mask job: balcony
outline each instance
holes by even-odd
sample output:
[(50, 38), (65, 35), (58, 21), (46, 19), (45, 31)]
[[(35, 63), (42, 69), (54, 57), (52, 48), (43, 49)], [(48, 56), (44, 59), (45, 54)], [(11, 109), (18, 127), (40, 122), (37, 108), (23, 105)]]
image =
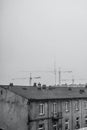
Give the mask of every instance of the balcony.
[(62, 112), (58, 112), (56, 113), (52, 113), (52, 120), (57, 120), (62, 119)]

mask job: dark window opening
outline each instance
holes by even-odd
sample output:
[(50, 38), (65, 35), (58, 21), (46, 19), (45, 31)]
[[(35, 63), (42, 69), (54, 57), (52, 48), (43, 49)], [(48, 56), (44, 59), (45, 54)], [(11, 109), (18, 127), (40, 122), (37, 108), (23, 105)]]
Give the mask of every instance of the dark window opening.
[(85, 116), (85, 124), (87, 124), (87, 116)]
[(53, 123), (53, 130), (57, 130), (57, 122), (55, 120)]
[(38, 130), (45, 130), (44, 125), (45, 124), (39, 124), (39, 126)]
[(1, 90), (1, 96), (3, 94), (3, 90)]
[(28, 126), (31, 120), (30, 115), (28, 113), (28, 119), (27, 124)]
[(69, 130), (69, 119), (66, 119), (65, 122), (65, 130)]
[(76, 127), (74, 128), (79, 129), (80, 128), (79, 119), (79, 117), (77, 117), (76, 120)]

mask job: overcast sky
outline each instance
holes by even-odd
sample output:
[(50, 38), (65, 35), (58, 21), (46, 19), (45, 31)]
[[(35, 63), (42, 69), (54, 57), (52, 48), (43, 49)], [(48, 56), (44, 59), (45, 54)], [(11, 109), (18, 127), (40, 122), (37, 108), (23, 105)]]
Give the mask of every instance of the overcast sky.
[[(31, 70), (53, 70), (54, 68), (54, 62), (56, 62), (56, 70), (57, 68), (57, 71), (60, 66), (62, 70), (72, 70), (73, 74), (72, 75), (76, 78), (80, 78), (87, 79), (87, 0), (0, 0), (0, 84), (7, 84), (11, 82), (12, 82), (11, 78), (24, 77), (29, 76), (29, 74), (20, 71)], [(34, 76), (42, 75), (42, 77), (41, 81), (44, 83), (54, 84), (54, 79), (52, 74), (47, 74), (49, 73), (43, 74), (38, 73), (36, 74), (31, 74)], [(65, 78), (70, 78), (71, 74), (67, 74), (66, 73)], [(28, 84), (28, 80), (24, 83)], [(58, 76), (57, 78), (57, 84), (58, 82)]]

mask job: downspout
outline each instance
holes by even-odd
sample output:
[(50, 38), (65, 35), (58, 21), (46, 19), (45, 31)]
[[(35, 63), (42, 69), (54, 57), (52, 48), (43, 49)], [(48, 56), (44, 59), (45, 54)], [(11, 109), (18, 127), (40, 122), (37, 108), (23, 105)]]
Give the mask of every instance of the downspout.
[(47, 111), (48, 121), (48, 130), (49, 130), (49, 119), (50, 121), (49, 116), (49, 100), (48, 103)]
[(72, 130), (73, 130), (73, 100), (71, 98), (71, 122)]
[(81, 101), (81, 128), (83, 123), (82, 122), (82, 98)]
[(30, 105), (30, 101), (28, 99), (27, 105), (27, 109), (28, 113), (27, 118), (27, 122), (28, 130), (30, 130), (30, 107), (29, 109)]
[(61, 130), (62, 130), (62, 121), (63, 115), (62, 104), (62, 100), (60, 100), (59, 104), (60, 102), (60, 110), (62, 114), (61, 123)]

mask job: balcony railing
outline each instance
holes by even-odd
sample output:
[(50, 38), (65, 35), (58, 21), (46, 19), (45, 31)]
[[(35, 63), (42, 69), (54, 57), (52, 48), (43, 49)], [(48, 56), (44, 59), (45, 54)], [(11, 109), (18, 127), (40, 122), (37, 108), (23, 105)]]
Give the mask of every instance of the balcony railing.
[(52, 113), (52, 118), (53, 120), (57, 120), (62, 118), (62, 112), (58, 112), (56, 113)]

